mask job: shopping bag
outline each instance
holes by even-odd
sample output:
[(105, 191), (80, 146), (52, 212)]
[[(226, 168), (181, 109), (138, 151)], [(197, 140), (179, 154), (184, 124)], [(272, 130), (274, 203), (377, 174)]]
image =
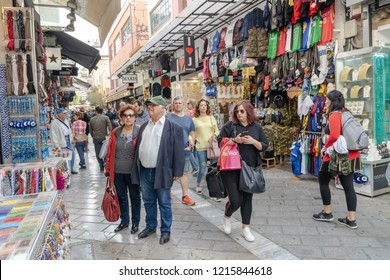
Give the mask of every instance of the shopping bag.
[(237, 170), (241, 169), (241, 161), (239, 152), (237, 148), (237, 144), (232, 145), (224, 144), (229, 141), (229, 138), (223, 138), (221, 142), (221, 154), (218, 163), (220, 170), (224, 171), (229, 170)]
[(119, 218), (121, 213), (118, 199), (115, 187), (113, 183), (109, 181), (109, 178), (107, 178), (106, 190), (105, 191), (102, 202), (102, 206), (101, 207), (105, 217), (107, 221), (112, 222), (116, 222)]
[(108, 139), (107, 139), (102, 142), (102, 146), (99, 153), (99, 158), (103, 160), (106, 157), (108, 149)]

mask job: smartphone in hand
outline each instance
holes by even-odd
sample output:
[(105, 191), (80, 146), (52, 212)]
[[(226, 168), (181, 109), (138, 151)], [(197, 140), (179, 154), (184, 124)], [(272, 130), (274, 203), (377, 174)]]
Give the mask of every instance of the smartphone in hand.
[(244, 131), (240, 133), (241, 138), (242, 137), (248, 135), (249, 135), (249, 131)]

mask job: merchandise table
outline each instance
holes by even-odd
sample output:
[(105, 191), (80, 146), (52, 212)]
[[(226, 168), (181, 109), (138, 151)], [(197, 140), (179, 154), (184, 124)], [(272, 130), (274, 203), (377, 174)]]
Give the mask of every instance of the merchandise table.
[(60, 259), (65, 259), (67, 250), (66, 247), (68, 238), (69, 226), (68, 214), (65, 210), (65, 205), (57, 191), (34, 194), (4, 197), (0, 198), (0, 260), (22, 260), (33, 259), (37, 260)]

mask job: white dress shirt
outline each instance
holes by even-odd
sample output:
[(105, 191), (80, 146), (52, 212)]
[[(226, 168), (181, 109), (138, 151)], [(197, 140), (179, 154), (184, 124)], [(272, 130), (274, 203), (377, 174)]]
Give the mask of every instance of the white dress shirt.
[(139, 158), (141, 163), (143, 167), (148, 168), (156, 168), (159, 148), (160, 146), (162, 133), (166, 118), (163, 116), (155, 123), (151, 120), (149, 120), (147, 125), (143, 131), (142, 138), (139, 149)]

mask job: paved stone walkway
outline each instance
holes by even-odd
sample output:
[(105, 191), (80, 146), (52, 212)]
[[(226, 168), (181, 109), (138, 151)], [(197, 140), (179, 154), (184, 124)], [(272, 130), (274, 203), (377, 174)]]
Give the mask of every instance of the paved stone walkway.
[[(64, 192), (64, 198), (72, 223), (70, 250), (68, 259), (80, 260), (151, 259), (205, 260), (218, 259), (264, 259), (268, 260), (281, 259), (306, 259), (315, 260), (328, 259), (347, 260), (351, 259), (372, 260), (390, 260), (390, 193), (372, 198), (358, 195), (357, 220), (359, 227), (356, 231), (333, 222), (328, 223), (313, 221), (312, 214), (320, 211), (322, 205), (317, 182), (315, 177), (307, 176), (298, 181), (293, 179), (288, 165), (264, 171), (268, 188), (265, 193), (254, 195), (251, 228), (257, 240), (252, 243), (246, 242), (240, 234), (240, 214), (238, 210), (233, 216), (233, 229), (230, 235), (224, 234), (222, 226), (223, 210), (227, 199), (217, 202), (208, 199), (206, 187), (204, 194), (199, 195), (194, 192), (195, 178), (190, 175), (190, 197), (196, 201), (196, 206), (191, 207), (181, 204), (181, 188), (176, 182), (172, 188), (173, 198), (173, 224), (170, 243), (159, 245), (159, 232), (145, 239), (138, 240), (137, 234), (133, 235), (127, 229), (119, 233), (113, 233), (118, 223), (111, 223), (106, 221), (100, 208), (106, 179), (100, 171), (91, 146), (91, 152), (87, 154), (87, 170), (81, 170), (71, 178), (71, 187)], [(335, 218), (346, 216), (346, 208), (343, 190), (332, 188), (332, 201)], [(140, 229), (145, 226), (144, 220), (145, 214), (142, 207)]]

